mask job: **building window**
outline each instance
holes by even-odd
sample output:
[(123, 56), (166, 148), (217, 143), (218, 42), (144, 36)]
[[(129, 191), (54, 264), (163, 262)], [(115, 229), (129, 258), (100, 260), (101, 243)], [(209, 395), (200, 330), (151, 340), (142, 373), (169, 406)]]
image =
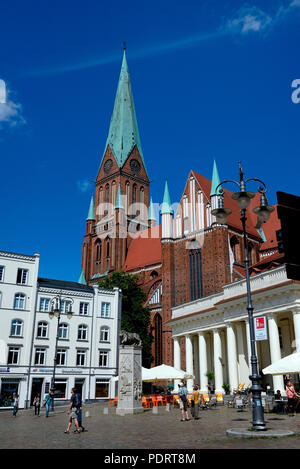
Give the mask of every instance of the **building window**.
[(108, 257), (109, 259), (110, 253), (110, 239), (108, 236), (106, 244), (106, 257)]
[(68, 339), (68, 324), (64, 323), (61, 323), (59, 326), (58, 331), (58, 335), (59, 339)]
[(101, 240), (97, 240), (96, 247), (96, 261), (100, 261), (102, 256), (102, 244)]
[(157, 366), (162, 364), (162, 320), (161, 315), (157, 313), (154, 318), (154, 331), (155, 335), (154, 339), (155, 349), (155, 366)]
[(65, 300), (61, 300), (60, 304), (60, 308), (62, 313), (69, 313), (67, 312), (71, 311), (71, 301)]
[(18, 319), (16, 319), (12, 321), (11, 326), (11, 336), (20, 337), (22, 336), (23, 326), (23, 321)]
[(25, 309), (25, 295), (20, 293), (17, 293), (14, 298), (14, 309)]
[(40, 298), (40, 306), (39, 310), (42, 311), (47, 312), (49, 311), (50, 303), (50, 299), (48, 298)]
[(36, 348), (35, 353), (35, 359), (34, 364), (37, 365), (45, 365), (46, 361), (46, 349), (44, 348)]
[(79, 314), (82, 315), (88, 315), (88, 313), (89, 303), (80, 302), (82, 303), (80, 303)]
[(100, 316), (103, 317), (110, 317), (110, 303), (104, 302), (102, 302), (101, 305), (101, 311)]
[(0, 282), (3, 282), (4, 280), (4, 266), (0, 266)]
[(19, 284), (26, 285), (28, 280), (28, 270), (26, 269), (18, 269), (17, 276), (17, 284)]
[(101, 326), (100, 333), (100, 341), (103, 342), (109, 342), (110, 339), (109, 334), (109, 327), (105, 326), (103, 326), (102, 328)]
[(11, 346), (13, 347), (9, 347), (8, 354), (8, 365), (15, 365), (19, 363), (20, 355), (20, 347), (15, 347)]
[(87, 340), (88, 334), (87, 335), (88, 329), (88, 327), (86, 325), (82, 324), (78, 326), (78, 334), (77, 339), (80, 340)]
[(99, 353), (99, 367), (108, 367), (109, 361), (109, 353), (108, 351), (100, 350)]
[(48, 334), (48, 323), (46, 322), (40, 322), (38, 323), (37, 332), (37, 338), (47, 338)]
[(86, 351), (84, 350), (77, 350), (76, 361), (76, 366), (85, 366), (86, 358)]
[[(134, 205), (137, 201), (137, 185), (135, 184), (133, 184), (132, 189), (132, 205)], [(134, 211), (134, 208), (133, 209)]]
[(65, 349), (57, 349), (56, 361), (57, 365), (66, 365), (66, 360), (67, 350)]
[(55, 396), (56, 400), (58, 398), (65, 399), (66, 397), (66, 387), (67, 383), (66, 380), (62, 379), (55, 379)]
[(190, 300), (192, 301), (199, 298), (203, 297), (203, 291), (202, 268), (202, 264), (201, 249), (195, 250), (190, 250), (189, 255), (189, 262), (190, 284)]
[(98, 398), (108, 398), (109, 396), (109, 380), (107, 379), (97, 379), (96, 382), (95, 397)]

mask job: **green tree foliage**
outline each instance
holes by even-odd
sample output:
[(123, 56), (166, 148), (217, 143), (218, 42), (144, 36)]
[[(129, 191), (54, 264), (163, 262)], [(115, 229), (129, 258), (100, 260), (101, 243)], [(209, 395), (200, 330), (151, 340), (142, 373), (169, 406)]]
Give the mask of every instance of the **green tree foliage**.
[(121, 329), (131, 332), (138, 333), (142, 341), (143, 348), (142, 355), (142, 365), (148, 368), (153, 360), (151, 352), (152, 336), (150, 329), (150, 309), (142, 305), (146, 299), (146, 295), (143, 289), (138, 284), (138, 276), (125, 273), (122, 271), (116, 271), (105, 277), (98, 285), (100, 288), (111, 289), (118, 286), (122, 291), (122, 304)]

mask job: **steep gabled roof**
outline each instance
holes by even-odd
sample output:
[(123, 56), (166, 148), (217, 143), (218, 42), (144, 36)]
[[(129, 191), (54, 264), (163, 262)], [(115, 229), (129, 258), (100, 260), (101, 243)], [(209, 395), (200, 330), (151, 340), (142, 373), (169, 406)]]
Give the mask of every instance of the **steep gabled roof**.
[(130, 80), (125, 51), (124, 49), (123, 58), (119, 80), (108, 135), (101, 164), (108, 146), (109, 146), (120, 169), (121, 169), (135, 145), (137, 147), (146, 171), (146, 168), (142, 151), (134, 103)]

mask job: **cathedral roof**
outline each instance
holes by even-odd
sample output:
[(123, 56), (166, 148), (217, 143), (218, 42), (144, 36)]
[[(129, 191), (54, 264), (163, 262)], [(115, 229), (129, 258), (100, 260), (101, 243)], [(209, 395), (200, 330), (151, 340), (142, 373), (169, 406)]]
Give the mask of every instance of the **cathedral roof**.
[(142, 151), (134, 103), (125, 51), (124, 51), (123, 58), (119, 80), (109, 130), (104, 152), (105, 153), (108, 146), (109, 146), (114, 156), (119, 168), (122, 168), (129, 155), (135, 146), (137, 147), (145, 168), (146, 169)]
[[(216, 187), (220, 184), (220, 180), (216, 163), (215, 159), (214, 161), (212, 177), (211, 188), (210, 196), (213, 196), (217, 194)], [(221, 189), (221, 187), (219, 187), (218, 192), (219, 193)]]
[(130, 245), (128, 251), (124, 267), (124, 271), (132, 271), (137, 270), (146, 266), (157, 265), (155, 264), (161, 263), (162, 258), (161, 245), (161, 224), (156, 226), (142, 231), (138, 233), (136, 237), (132, 240)]
[(165, 185), (164, 194), (161, 211), (161, 214), (169, 213), (173, 214), (173, 211), (171, 207), (171, 203), (168, 186), (167, 181), (166, 180)]
[(91, 198), (89, 209), (87, 220), (95, 220), (94, 207), (93, 195)]

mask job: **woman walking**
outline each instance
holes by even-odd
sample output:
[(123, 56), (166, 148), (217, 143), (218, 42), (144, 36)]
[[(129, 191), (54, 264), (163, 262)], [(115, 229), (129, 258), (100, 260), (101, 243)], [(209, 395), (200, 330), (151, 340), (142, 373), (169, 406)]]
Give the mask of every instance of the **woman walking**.
[(34, 396), (33, 404), (35, 408), (35, 415), (40, 415), (40, 394), (36, 394), (35, 398)]

